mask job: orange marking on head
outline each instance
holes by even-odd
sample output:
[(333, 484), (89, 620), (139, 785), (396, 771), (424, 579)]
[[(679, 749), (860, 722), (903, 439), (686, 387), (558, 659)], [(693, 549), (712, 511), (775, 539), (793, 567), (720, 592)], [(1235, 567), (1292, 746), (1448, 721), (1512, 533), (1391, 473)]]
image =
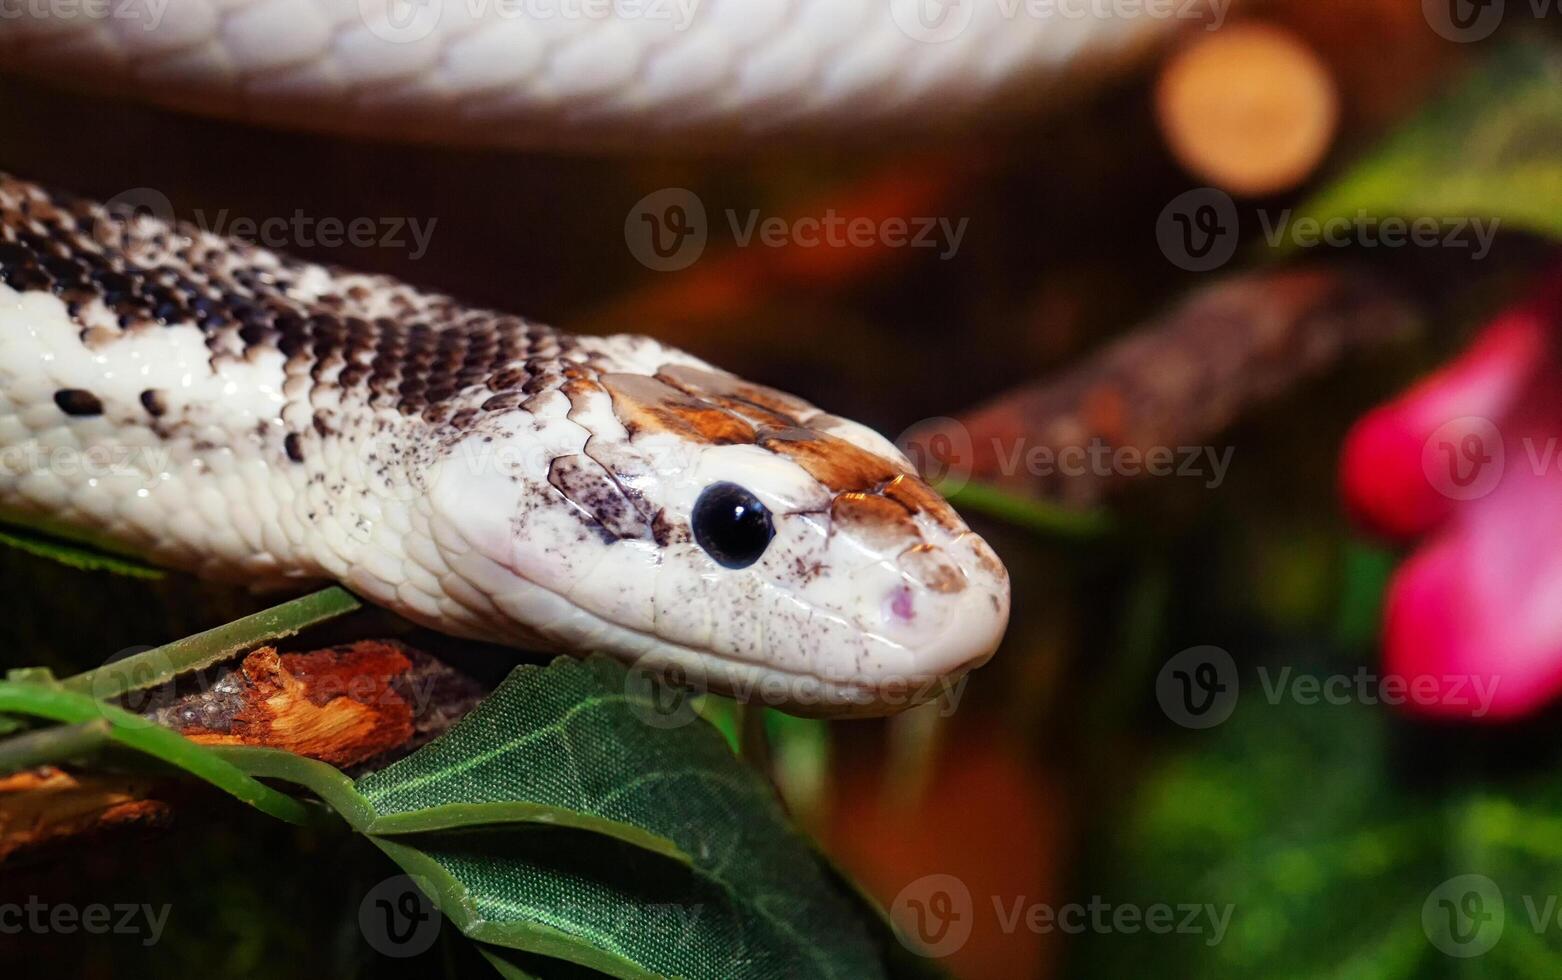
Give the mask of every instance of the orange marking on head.
[(689, 440), (709, 444), (753, 444), (758, 434), (753, 426), (733, 413), (648, 376), (610, 373), (601, 376), (600, 380), (611, 396), (615, 413), (631, 435), (648, 432), (669, 432)]

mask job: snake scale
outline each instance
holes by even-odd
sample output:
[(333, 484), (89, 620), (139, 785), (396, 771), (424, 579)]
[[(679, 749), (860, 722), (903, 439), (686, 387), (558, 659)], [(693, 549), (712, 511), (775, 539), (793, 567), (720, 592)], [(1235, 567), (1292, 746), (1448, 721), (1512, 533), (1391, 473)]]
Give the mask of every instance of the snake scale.
[[(679, 672), (710, 689), (812, 715), (882, 715), (924, 700), (993, 654), (1009, 618), (1009, 577), (999, 559), (889, 442), (869, 429), (640, 336), (575, 336), (378, 277), (330, 269), (144, 214), (121, 213), (0, 174), (0, 508), (10, 515), (110, 541), (171, 566), (257, 586), (332, 579), (412, 620), (451, 634), (540, 650), (597, 651)], [(385, 136), (504, 146), (614, 146), (948, 121), (1036, 100), (1089, 65), (1117, 59), (1170, 26), (1171, 16), (1037, 15), (1035, 5), (1001, 0), (648, 0), (644, 3), (536, 0), (111, 0), (0, 0), (0, 69), (235, 118)]]

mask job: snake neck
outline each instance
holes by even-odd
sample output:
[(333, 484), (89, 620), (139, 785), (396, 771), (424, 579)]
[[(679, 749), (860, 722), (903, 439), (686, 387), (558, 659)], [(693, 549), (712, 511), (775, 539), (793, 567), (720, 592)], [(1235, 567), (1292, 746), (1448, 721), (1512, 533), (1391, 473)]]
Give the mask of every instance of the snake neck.
[(407, 573), (386, 568), (420, 524), (427, 533), (426, 484), (430, 470), (499, 417), (527, 412), (582, 372), (589, 351), (569, 335), (514, 317), (471, 308), (381, 277), (346, 273), (288, 259), (261, 248), (145, 217), (133, 218), (0, 174), (0, 502), (12, 513), (41, 516), (135, 549), (160, 562), (254, 584), (297, 578), (361, 576), (374, 594), (395, 593)]

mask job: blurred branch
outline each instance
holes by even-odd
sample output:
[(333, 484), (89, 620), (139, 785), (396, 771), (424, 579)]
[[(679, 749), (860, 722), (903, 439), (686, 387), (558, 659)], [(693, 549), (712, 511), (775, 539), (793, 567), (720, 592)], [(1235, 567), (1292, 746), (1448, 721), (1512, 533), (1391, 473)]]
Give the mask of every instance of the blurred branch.
[[(268, 646), (251, 652), (238, 664), (197, 685), (187, 678), (163, 688), (141, 715), (200, 744), (258, 746), (282, 749), (339, 767), (364, 771), (382, 767), (443, 733), (474, 707), (484, 694), (481, 685), (431, 656), (392, 641), (372, 640), (310, 652), (283, 654)], [(103, 746), (89, 724), (38, 730), (0, 742), (0, 756), (26, 763), (56, 762), (0, 778), (0, 861), (45, 845), (129, 825), (144, 827), (164, 824), (175, 810), (176, 785), (166, 778), (93, 772), (74, 773), (58, 766)]]
[[(987, 484), (1079, 508), (1091, 507), (1113, 490), (1146, 470), (1151, 450), (1176, 467), (1187, 449), (1200, 448), (1253, 408), (1330, 369), (1350, 351), (1404, 337), (1419, 321), (1414, 309), (1373, 276), (1328, 265), (1258, 272), (1232, 277), (1200, 290), (1164, 317), (1152, 320), (1065, 373), (1011, 390), (954, 421), (926, 427), (909, 440), (911, 450), (929, 472), (965, 475)], [(1133, 465), (1028, 466), (1039, 451), (1053, 460), (1096, 457)]]
[(165, 781), (137, 775), (102, 773), (71, 774), (53, 766), (0, 777), (0, 866), (19, 855), (34, 855), (46, 848), (114, 830), (134, 827), (147, 829), (167, 823), (172, 809), (162, 796), (168, 788)]

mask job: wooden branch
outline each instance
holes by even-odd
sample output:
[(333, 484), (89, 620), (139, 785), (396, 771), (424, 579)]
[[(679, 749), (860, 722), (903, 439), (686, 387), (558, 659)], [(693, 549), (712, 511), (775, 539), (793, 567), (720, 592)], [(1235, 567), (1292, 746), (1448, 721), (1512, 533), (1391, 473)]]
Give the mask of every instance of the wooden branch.
[(0, 776), (0, 865), (21, 854), (33, 855), (80, 837), (133, 827), (144, 829), (166, 825), (172, 809), (160, 796), (160, 781), (152, 778), (119, 774), (72, 774), (52, 766)]
[(185, 694), (147, 716), (203, 744), (276, 747), (347, 769), (400, 750), (402, 754), (448, 727), (475, 704), (482, 691), (431, 657), (390, 641), (372, 640), (314, 652), (281, 654), (267, 646), (248, 654), (239, 666), (201, 690)]
[[(311, 652), (281, 653), (269, 646), (254, 651), (207, 683), (182, 683), (142, 711), (143, 716), (204, 744), (265, 746), (287, 750), (358, 773), (385, 766), (447, 730), (476, 705), (485, 692), (481, 685), (430, 655), (393, 641), (370, 640)], [(164, 826), (177, 811), (180, 783), (162, 777), (76, 771), (47, 765), (0, 778), (0, 862), (84, 837), (127, 828), (144, 829)]]
[(952, 422), (914, 430), (907, 449), (926, 474), (983, 480), (1017, 492), (1080, 507), (1091, 505), (1138, 474), (1087, 467), (1067, 474), (1058, 465), (1039, 469), (1026, 465), (1027, 454), (1043, 449), (1054, 461), (1093, 447), (1136, 450), (1141, 463), (1150, 449), (1203, 445), (1252, 408), (1334, 365), (1347, 351), (1406, 336), (1419, 321), (1412, 308), (1372, 277), (1326, 266), (1261, 272), (1223, 280), (1195, 294), (1163, 318), (1148, 323), (1063, 374), (1014, 389)]

